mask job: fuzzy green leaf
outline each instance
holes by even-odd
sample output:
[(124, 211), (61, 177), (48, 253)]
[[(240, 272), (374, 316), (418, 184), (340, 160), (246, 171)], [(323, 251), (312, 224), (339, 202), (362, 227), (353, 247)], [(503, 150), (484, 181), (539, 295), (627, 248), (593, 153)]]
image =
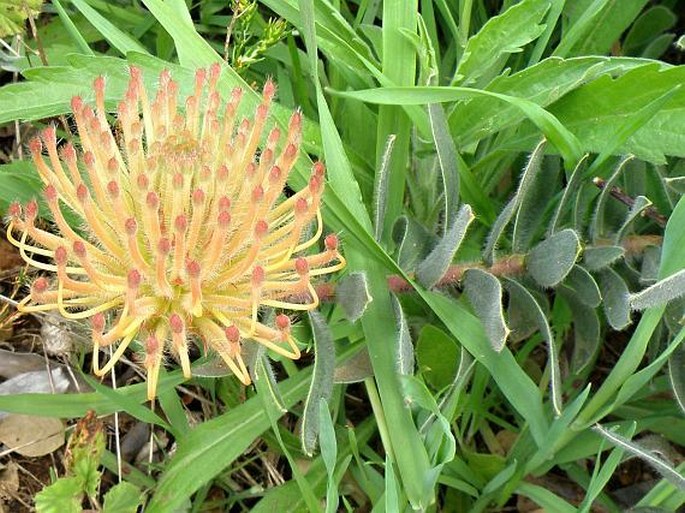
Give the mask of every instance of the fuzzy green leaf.
[(407, 272), (414, 272), (415, 269), (419, 262), (423, 261), (429, 253), (431, 248), (436, 244), (436, 237), (431, 233), (421, 224), (412, 218), (404, 215), (397, 219), (394, 225), (392, 234), (393, 240), (397, 246), (397, 262), (400, 267)]
[(543, 158), (537, 163), (537, 168), (522, 178), (522, 182), (517, 197), (519, 205), (514, 224), (512, 239), (513, 250), (517, 253), (523, 253), (530, 248), (545, 219), (544, 215), (556, 191), (561, 168), (558, 158)]
[(468, 269), (465, 274), (463, 281), (464, 290), (477, 316), (482, 323), (486, 334), (494, 350), (498, 352), (504, 347), (509, 333), (509, 329), (505, 322), (502, 304), (502, 288), (500, 282), (494, 275), (479, 269)]
[(405, 315), (401, 304), (395, 295), (392, 295), (392, 303), (397, 325), (398, 351), (397, 370), (400, 375), (414, 375), (415, 360), (414, 349), (412, 343), (411, 336)]
[(454, 223), (445, 235), (427, 257), (418, 265), (417, 272), (417, 278), (420, 283), (428, 288), (432, 287), (437, 284), (446, 272), (466, 233), (468, 227), (474, 218), (472, 211), (469, 205), (464, 205), (460, 210)]
[(488, 236), (483, 252), (483, 257), (487, 264), (491, 264), (495, 257), (495, 251), (498, 243), (515, 213), (519, 212), (523, 197), (527, 197), (534, 184), (541, 168), (547, 144), (543, 138), (535, 148), (530, 155), (522, 173), (517, 190), (514, 196), (501, 211), (497, 217)]
[(581, 248), (577, 233), (571, 229), (566, 229), (554, 234), (534, 247), (528, 254), (526, 258), (527, 273), (542, 287), (553, 287), (563, 280), (571, 270), (577, 259)]
[(590, 271), (597, 271), (609, 266), (619, 259), (622, 258), (625, 253), (625, 249), (620, 246), (589, 246), (584, 249), (583, 254), (583, 264), (586, 269)]
[(315, 449), (320, 427), (319, 406), (321, 400), (328, 401), (331, 397), (335, 367), (335, 348), (331, 332), (324, 318), (317, 311), (311, 311), (309, 315), (314, 341), (316, 358), (310, 387), (305, 404), (301, 430), (301, 441), (304, 453), (311, 457)]
[(612, 328), (618, 331), (625, 329), (631, 323), (630, 314), (630, 294), (627, 285), (621, 276), (612, 269), (608, 268), (599, 272), (598, 276), (604, 300), (603, 306), (607, 320)]
[(368, 281), (364, 272), (352, 272), (343, 277), (338, 283), (336, 289), (335, 302), (342, 308), (346, 318), (352, 322), (356, 322), (362, 316), (368, 305), (372, 300), (368, 286)]
[(685, 412), (685, 347), (681, 346), (672, 353), (668, 363), (668, 374), (672, 389), (677, 402), (683, 412)]
[(573, 318), (574, 344), (571, 359), (571, 371), (574, 373), (579, 373), (590, 363), (597, 353), (600, 341), (600, 324), (596, 309), (589, 307), (582, 302), (575, 293), (567, 289), (559, 289), (571, 310)]
[(459, 200), (459, 173), (458, 166), (459, 162), (456, 148), (448, 127), (444, 110), (442, 104), (429, 104), (428, 108), (431, 130), (441, 172), (441, 186), (443, 190), (442, 194), (444, 205), (444, 235), (457, 219)]
[(664, 460), (660, 455), (643, 447), (639, 444), (624, 437), (615, 432), (607, 429), (600, 425), (595, 425), (594, 430), (600, 434), (614, 445), (624, 450), (637, 457), (649, 465), (663, 477), (681, 491), (685, 491), (685, 477), (676, 470), (669, 462)]
[(578, 265), (574, 265), (569, 273), (564, 280), (563, 285), (575, 291), (581, 301), (589, 307), (594, 308), (598, 306), (603, 298), (599, 288), (592, 275), (582, 267)]
[(364, 347), (356, 351), (355, 355), (336, 366), (334, 373), (334, 383), (355, 383), (363, 381), (368, 378), (373, 376), (373, 369), (370, 360), (368, 350)]
[(685, 269), (670, 276), (639, 292), (632, 295), (630, 300), (632, 308), (636, 310), (643, 310), (647, 308), (664, 305), (667, 302), (685, 295)]
[(511, 279), (506, 279), (505, 284), (510, 296), (510, 302), (516, 303), (521, 310), (525, 311), (527, 316), (531, 321), (535, 328), (539, 330), (541, 335), (547, 344), (548, 352), (548, 359), (550, 370), (550, 393), (555, 414), (558, 416), (562, 414), (562, 406), (561, 375), (559, 362), (557, 351), (552, 333), (544, 311), (538, 302), (528, 289), (518, 282)]

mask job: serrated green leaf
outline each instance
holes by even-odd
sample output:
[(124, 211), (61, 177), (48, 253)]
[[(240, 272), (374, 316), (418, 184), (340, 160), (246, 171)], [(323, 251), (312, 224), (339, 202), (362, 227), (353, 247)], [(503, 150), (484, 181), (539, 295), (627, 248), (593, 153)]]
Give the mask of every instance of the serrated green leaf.
[(527, 99), (481, 89), (475, 89), (463, 87), (429, 87), (384, 87), (354, 91), (330, 91), (336, 95), (381, 105), (392, 105), (403, 106), (469, 100), (480, 97), (488, 97), (516, 107), (530, 120), (559, 151), (567, 165), (575, 166), (582, 156), (583, 152), (580, 144), (575, 135), (544, 109), (535, 103)]
[(105, 495), (102, 513), (136, 513), (139, 506), (142, 506), (144, 501), (141, 490), (136, 486), (130, 483), (123, 481), (112, 487)]
[(599, 281), (601, 288), (604, 301), (603, 305), (606, 318), (612, 328), (618, 331), (625, 329), (631, 323), (630, 314), (630, 294), (627, 286), (624, 280), (617, 272), (610, 268), (606, 268), (598, 273)]
[(42, 0), (0, 0), (0, 38), (4, 38), (25, 32), (24, 31), (24, 24), (29, 15), (35, 18), (40, 14), (40, 9), (42, 4)]
[(465, 272), (463, 282), (464, 290), (477, 316), (482, 323), (486, 334), (494, 350), (498, 352), (505, 346), (509, 330), (505, 322), (502, 304), (502, 288), (500, 282), (494, 275), (479, 269), (470, 269)]
[(416, 275), (419, 282), (427, 288), (434, 287), (444, 275), (452, 261), (465, 235), (469, 225), (474, 219), (472, 211), (469, 205), (464, 205), (460, 210), (454, 223), (446, 234), (437, 244), (426, 258), (418, 265)]
[(587, 246), (583, 252), (583, 264), (586, 269), (593, 272), (606, 268), (624, 256), (626, 250), (621, 246)]
[(316, 447), (320, 427), (319, 410), (319, 404), (322, 399), (328, 401), (331, 397), (335, 367), (335, 348), (332, 335), (324, 318), (317, 311), (310, 311), (309, 316), (312, 329), (315, 347), (315, 360), (312, 378), (304, 409), (300, 436), (303, 450), (311, 458)]
[[(661, 63), (650, 63), (634, 69), (617, 78), (603, 76), (567, 94), (548, 109), (560, 122), (577, 136), (583, 148), (592, 152), (601, 153), (622, 122), (643, 108), (667, 94), (685, 82), (685, 68), (680, 66), (665, 69)], [(634, 154), (637, 158), (650, 162), (666, 163), (666, 155), (685, 157), (685, 91), (682, 87), (672, 95), (666, 104), (624, 143), (615, 150), (614, 155)], [(521, 131), (522, 136), (531, 142), (534, 137), (526, 138)], [(521, 141), (517, 145), (528, 146)]]
[(639, 292), (632, 295), (630, 301), (632, 308), (636, 310), (642, 310), (652, 307), (661, 306), (674, 299), (681, 297), (685, 294), (685, 269), (670, 276)]
[[(527, 99), (543, 107), (550, 105), (569, 92), (589, 82), (605, 73), (615, 76), (639, 66), (644, 66), (644, 60), (620, 58), (592, 57), (581, 57), (572, 59), (548, 58), (535, 65), (511, 75), (500, 75), (484, 88), (489, 91), (496, 92)], [(525, 114), (512, 105), (504, 105), (490, 98), (482, 97), (460, 102), (456, 105), (449, 117), (450, 130), (458, 147), (464, 147), (525, 120)]]
[(37, 513), (82, 513), (81, 503), (83, 495), (82, 483), (80, 479), (76, 477), (63, 477), (48, 486), (36, 495), (35, 500), (35, 505)]
[(581, 248), (579, 237), (573, 229), (566, 229), (554, 234), (534, 247), (526, 257), (526, 268), (529, 275), (542, 287), (553, 287), (563, 280), (570, 271), (577, 260)]
[(548, 351), (548, 359), (550, 371), (550, 394), (554, 411), (557, 416), (561, 415), (563, 406), (561, 384), (561, 375), (559, 361), (554, 339), (547, 318), (543, 309), (530, 291), (517, 281), (506, 278), (505, 285), (510, 296), (510, 302), (518, 304), (520, 309), (526, 312), (527, 316), (533, 325), (540, 333), (547, 345)]
[(550, 5), (547, 0), (525, 0), (510, 7), (501, 14), (490, 18), (477, 33), (468, 40), (461, 59), (453, 82), (468, 85), (476, 81), (482, 76), (488, 77), (491, 73), (496, 75), (504, 64), (509, 54), (521, 52), (523, 47), (535, 39), (543, 32), (545, 27), (541, 22)]
[(685, 347), (681, 346), (673, 352), (668, 362), (668, 373), (669, 379), (674, 396), (679, 406), (684, 413), (685, 411)]
[(569, 273), (563, 281), (563, 285), (573, 290), (577, 295), (580, 301), (592, 308), (597, 307), (602, 300), (602, 295), (599, 288), (592, 275), (582, 267), (578, 265), (574, 265)]
[(346, 275), (337, 282), (335, 301), (342, 308), (346, 318), (351, 322), (355, 322), (362, 316), (368, 305), (372, 300), (368, 286), (368, 281), (364, 272), (353, 272)]

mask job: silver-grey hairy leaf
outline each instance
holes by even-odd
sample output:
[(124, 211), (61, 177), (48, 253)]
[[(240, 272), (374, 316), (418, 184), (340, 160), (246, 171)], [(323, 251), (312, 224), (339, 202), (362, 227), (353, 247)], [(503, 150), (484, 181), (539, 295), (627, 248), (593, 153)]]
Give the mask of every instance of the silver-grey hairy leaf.
[(577, 259), (581, 249), (579, 237), (573, 229), (565, 229), (554, 234), (534, 247), (526, 257), (526, 268), (530, 276), (542, 287), (553, 287), (563, 280), (571, 270)]
[(372, 300), (368, 285), (368, 281), (364, 272), (352, 272), (343, 277), (337, 284), (335, 300), (338, 305), (340, 305), (346, 317), (349, 321), (354, 322), (361, 318), (368, 305)]
[(470, 205), (465, 205), (461, 207), (454, 223), (445, 236), (440, 240), (436, 246), (431, 252), (418, 266), (416, 277), (421, 284), (428, 288), (432, 287), (438, 283), (447, 270), (464, 237), (468, 227), (474, 218)]
[(583, 252), (583, 265), (587, 270), (592, 272), (600, 270), (612, 264), (624, 256), (625, 252), (624, 248), (620, 246), (587, 246)]
[(315, 362), (309, 391), (306, 399), (300, 434), (303, 450), (308, 456), (312, 455), (316, 447), (320, 427), (319, 406), (321, 399), (328, 401), (332, 394), (335, 365), (335, 349), (331, 332), (323, 316), (315, 311), (310, 311), (309, 316), (310, 324), (312, 328), (315, 348)]
[(397, 370), (400, 375), (413, 375), (415, 367), (415, 359), (414, 350), (409, 329), (404, 312), (400, 303), (396, 296), (392, 294), (392, 305), (396, 320), (398, 347), (398, 355)]
[(600, 304), (602, 297), (598, 286), (591, 274), (581, 266), (575, 264), (569, 273), (563, 281), (563, 285), (575, 291), (581, 301), (588, 306), (594, 308)]
[(606, 268), (598, 273), (598, 276), (604, 301), (603, 305), (606, 318), (612, 328), (618, 331), (622, 330), (631, 323), (630, 314), (630, 294), (627, 286), (624, 280), (617, 272), (610, 268)]
[(483, 327), (493, 349), (498, 352), (504, 348), (509, 331), (505, 322), (502, 304), (502, 288), (498, 279), (490, 273), (479, 269), (468, 269), (465, 274), (463, 281), (464, 291)]
[(678, 272), (631, 296), (631, 305), (633, 309), (639, 310), (662, 305), (685, 294), (685, 269)]

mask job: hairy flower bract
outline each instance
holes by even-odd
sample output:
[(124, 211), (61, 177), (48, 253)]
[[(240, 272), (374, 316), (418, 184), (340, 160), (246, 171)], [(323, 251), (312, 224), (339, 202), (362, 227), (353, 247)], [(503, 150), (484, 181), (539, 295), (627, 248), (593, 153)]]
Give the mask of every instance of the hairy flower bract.
[[(318, 250), (323, 231), (320, 206), (324, 183), (324, 165), (314, 163), (308, 185), (298, 192), (285, 194), (286, 181), (300, 153), (302, 116), (298, 110), (292, 114), (286, 134), (275, 126), (264, 135), (276, 86), (269, 80), (251, 120), (237, 115), (243, 91), (235, 88), (224, 105), (217, 89), (220, 66), (196, 72), (194, 92), (179, 109), (178, 87), (167, 70), (161, 73), (155, 98), (147, 97), (140, 70), (132, 66), (130, 83), (117, 112), (117, 130), (110, 129), (105, 106), (105, 80), (101, 77), (95, 80), (95, 109), (76, 96), (71, 104), (80, 139), (81, 151), (69, 142), (58, 149), (55, 127), (49, 127), (30, 143), (31, 155), (44, 185), (44, 197), (56, 225), (55, 231), (40, 228), (37, 201), (10, 205), (7, 235), (29, 265), (49, 273), (34, 280), (30, 293), (19, 305), (26, 312), (57, 310), (68, 319), (91, 319), (94, 373), (102, 375), (110, 370), (134, 339), (141, 341), (148, 378), (148, 398), (154, 398), (165, 351), (177, 357), (186, 378), (190, 377), (189, 341), (198, 340), (221, 356), (233, 373), (246, 385), (251, 379), (242, 355), (242, 344), (253, 340), (286, 357), (298, 358), (301, 352), (291, 334), (289, 316), (280, 312), (271, 323), (261, 322), (260, 309), (267, 306), (281, 311), (314, 309), (319, 303), (311, 278), (340, 270), (345, 265), (335, 234), (328, 235)], [(117, 345), (112, 357), (104, 366), (99, 365), (100, 348)], [(68, 224), (66, 212), (71, 211), (81, 222)]]

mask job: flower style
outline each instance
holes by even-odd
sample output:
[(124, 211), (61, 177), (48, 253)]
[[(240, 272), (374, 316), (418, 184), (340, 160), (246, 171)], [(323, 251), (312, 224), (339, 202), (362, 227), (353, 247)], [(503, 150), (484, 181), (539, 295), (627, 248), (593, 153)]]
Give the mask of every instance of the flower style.
[[(310, 279), (342, 269), (346, 265), (334, 233), (325, 237), (322, 253), (305, 252), (317, 244), (323, 232), (320, 206), (324, 183), (324, 165), (315, 162), (307, 187), (289, 196), (283, 189), (300, 152), (302, 116), (299, 111), (292, 114), (285, 138), (277, 126), (261, 141), (276, 86), (268, 80), (253, 119), (237, 119), (242, 90), (236, 87), (224, 108), (217, 88), (220, 66), (196, 72), (194, 93), (185, 101), (185, 115), (178, 108), (178, 86), (167, 71), (161, 72), (157, 95), (151, 102), (145, 92), (140, 70), (132, 66), (130, 82), (123, 101), (118, 106), (118, 131), (109, 128), (105, 106), (105, 79), (95, 79), (95, 110), (75, 96), (71, 105), (83, 149), (79, 153), (70, 142), (58, 149), (54, 126), (29, 143), (33, 159), (44, 185), (44, 196), (59, 233), (44, 230), (37, 226), (38, 202), (10, 205), (7, 238), (18, 247), (24, 260), (35, 268), (56, 274), (56, 280), (38, 277), (19, 309), (26, 312), (57, 310), (67, 319), (91, 319), (94, 373), (102, 375), (110, 370), (134, 339), (141, 339), (148, 378), (148, 398), (154, 398), (165, 349), (177, 356), (186, 379), (191, 376), (188, 341), (198, 339), (218, 353), (244, 385), (251, 379), (242, 356), (241, 343), (251, 339), (284, 356), (296, 359), (301, 353), (291, 333), (289, 317), (281, 312), (271, 327), (259, 319), (260, 306), (289, 310), (312, 310), (319, 301)], [(119, 343), (108, 364), (100, 367), (99, 349)], [(64, 216), (67, 208), (79, 218), (81, 226), (70, 225)]]

